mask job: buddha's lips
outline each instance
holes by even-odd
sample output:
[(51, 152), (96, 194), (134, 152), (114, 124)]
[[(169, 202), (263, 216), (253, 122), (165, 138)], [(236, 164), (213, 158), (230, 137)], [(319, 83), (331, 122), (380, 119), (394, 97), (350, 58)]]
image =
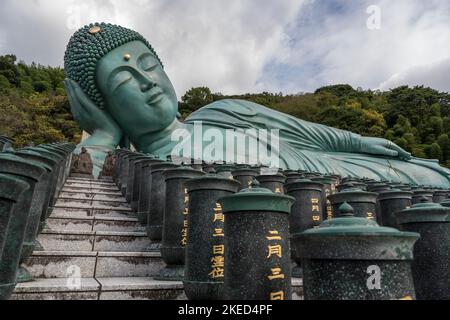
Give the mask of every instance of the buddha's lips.
[(156, 88), (152, 88), (149, 92), (149, 97), (146, 102), (146, 103), (150, 105), (158, 101), (163, 93), (163, 90), (160, 88), (158, 87), (154, 87)]

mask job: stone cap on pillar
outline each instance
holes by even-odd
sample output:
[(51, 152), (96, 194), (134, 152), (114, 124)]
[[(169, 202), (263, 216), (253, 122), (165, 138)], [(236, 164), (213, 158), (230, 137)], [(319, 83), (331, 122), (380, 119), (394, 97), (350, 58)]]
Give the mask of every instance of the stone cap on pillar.
[(285, 186), (288, 193), (293, 191), (300, 190), (307, 190), (322, 191), (324, 186), (324, 184), (320, 182), (311, 180), (309, 179), (298, 179), (294, 181), (289, 183)]
[(22, 193), (30, 188), (29, 184), (22, 180), (17, 179), (13, 176), (2, 174), (0, 174), (0, 198), (15, 202), (18, 200)]
[(187, 187), (189, 192), (201, 190), (221, 190), (236, 193), (241, 185), (237, 180), (225, 178), (216, 174), (207, 174), (202, 177), (190, 180), (185, 183), (186, 187)]
[(413, 244), (419, 239), (420, 235), (416, 233), (406, 232), (402, 232), (393, 228), (379, 226), (376, 222), (365, 218), (355, 217), (353, 208), (348, 203), (344, 203), (339, 209), (340, 213), (340, 217), (325, 221), (316, 228), (292, 235), (293, 240), (297, 250), (301, 253), (301, 258), (314, 259), (355, 260), (413, 260)]
[(274, 193), (268, 189), (260, 187), (258, 182), (255, 181), (252, 187), (245, 189), (238, 193), (219, 199), (219, 204), (220, 202), (224, 213), (256, 211), (265, 212), (278, 212), (290, 214), (292, 206), (295, 201), (295, 198), (285, 195)]
[(450, 203), (449, 199), (440, 204), (428, 202), (427, 198), (424, 198), (420, 200), (424, 201), (423, 202), (412, 206), (411, 208), (401, 211), (396, 214), (397, 220), (400, 225), (404, 224), (415, 223), (442, 222), (450, 223)]
[(24, 159), (13, 154), (9, 153), (0, 153), (0, 173), (12, 174), (29, 178), (33, 180), (38, 181), (45, 172), (46, 170), (44, 164), (35, 161)]

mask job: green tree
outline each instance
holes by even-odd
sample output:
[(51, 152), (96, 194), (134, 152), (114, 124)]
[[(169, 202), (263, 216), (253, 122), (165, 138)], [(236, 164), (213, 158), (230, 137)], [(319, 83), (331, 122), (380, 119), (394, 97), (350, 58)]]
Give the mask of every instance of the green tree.
[(439, 160), (442, 159), (442, 152), (441, 148), (438, 143), (432, 143), (432, 144), (426, 147), (425, 150), (426, 155), (431, 159), (435, 159)]
[(440, 147), (442, 151), (442, 156), (441, 160), (446, 163), (449, 159), (450, 161), (450, 139), (448, 135), (447, 134), (443, 134), (439, 136), (437, 140), (437, 143)]
[(204, 106), (213, 102), (213, 96), (209, 88), (205, 87), (196, 87), (198, 88), (193, 88), (186, 92), (186, 93), (182, 98), (182, 102), (186, 105), (188, 110), (195, 111), (199, 109)]

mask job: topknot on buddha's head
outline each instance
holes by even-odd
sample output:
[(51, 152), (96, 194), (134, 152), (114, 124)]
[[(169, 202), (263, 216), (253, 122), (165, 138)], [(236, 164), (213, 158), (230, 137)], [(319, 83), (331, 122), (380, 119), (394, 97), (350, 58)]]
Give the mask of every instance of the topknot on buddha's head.
[(152, 47), (144, 37), (135, 31), (120, 26), (104, 23), (96, 23), (85, 26), (77, 31), (71, 38), (69, 42), (65, 53), (64, 62), (66, 77), (78, 83), (82, 89), (91, 99), (95, 103), (101, 108), (105, 107), (102, 95), (95, 84), (95, 74), (98, 61), (107, 54), (118, 47), (133, 41), (141, 41), (146, 45), (162, 65), (161, 61)]

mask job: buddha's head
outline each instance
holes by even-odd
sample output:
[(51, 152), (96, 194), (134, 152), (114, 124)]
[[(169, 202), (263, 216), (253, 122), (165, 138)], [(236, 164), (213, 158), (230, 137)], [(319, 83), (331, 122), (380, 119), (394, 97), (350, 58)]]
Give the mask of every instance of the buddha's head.
[(72, 37), (68, 45), (65, 56), (65, 69), (67, 77), (77, 82), (85, 93), (98, 107), (107, 111), (129, 137), (137, 139), (144, 135), (159, 131), (169, 126), (176, 118), (178, 110), (178, 103), (174, 88), (164, 70), (161, 61), (152, 47), (141, 35), (134, 31), (119, 26), (101, 23), (86, 26), (77, 31)]

